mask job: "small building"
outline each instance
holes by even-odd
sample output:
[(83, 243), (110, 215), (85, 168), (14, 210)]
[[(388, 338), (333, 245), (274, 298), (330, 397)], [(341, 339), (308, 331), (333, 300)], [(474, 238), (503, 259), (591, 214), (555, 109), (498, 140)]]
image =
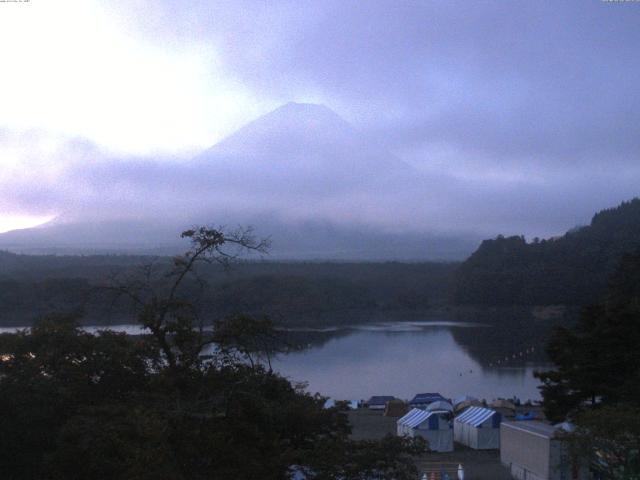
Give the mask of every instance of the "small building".
[(367, 407), (372, 410), (385, 410), (387, 402), (395, 400), (395, 397), (391, 396), (372, 396), (366, 403)]
[(502, 464), (506, 466), (514, 478), (521, 480), (584, 480), (588, 478), (588, 469), (584, 466), (571, 460), (566, 443), (559, 435), (563, 430), (557, 427), (534, 420), (525, 422), (511, 421), (503, 421), (500, 426), (500, 456)]
[(409, 401), (409, 406), (413, 408), (425, 408), (431, 403), (438, 401), (447, 401), (440, 393), (420, 393), (415, 395), (413, 399)]
[(501, 414), (493, 410), (481, 407), (471, 406), (454, 419), (454, 440), (473, 449), (479, 450), (500, 448), (500, 425), (502, 418)]
[(453, 424), (449, 414), (444, 412), (436, 412), (423, 410), (414, 408), (408, 413), (397, 421), (397, 435), (402, 436), (415, 437), (419, 436), (427, 440), (429, 450), (439, 452), (449, 452), (453, 451)]

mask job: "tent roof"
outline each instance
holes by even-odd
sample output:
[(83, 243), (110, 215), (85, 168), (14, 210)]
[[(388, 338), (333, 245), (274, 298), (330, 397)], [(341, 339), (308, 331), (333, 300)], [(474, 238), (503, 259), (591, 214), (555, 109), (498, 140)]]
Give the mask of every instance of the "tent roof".
[(515, 410), (516, 408), (513, 402), (509, 400), (503, 399), (496, 399), (491, 405), (492, 407), (497, 408), (503, 408), (508, 409)]
[(395, 400), (395, 397), (391, 396), (372, 396), (367, 402), (368, 405), (385, 405), (388, 401)]
[(463, 402), (470, 401), (479, 401), (477, 398), (469, 395), (463, 395), (458, 397), (453, 400), (453, 405), (456, 406), (461, 403)]
[(482, 402), (481, 402), (477, 400), (466, 400), (459, 403), (455, 404), (454, 409), (455, 412), (460, 412), (471, 406), (483, 406)]
[(453, 407), (449, 402), (441, 400), (430, 403), (426, 408), (426, 410), (431, 411), (444, 411), (451, 412), (453, 411)]
[(455, 421), (472, 425), (474, 427), (478, 427), (488, 419), (497, 413), (496, 411), (480, 407), (472, 406), (465, 410), (462, 414), (455, 418)]
[(429, 418), (430, 416), (436, 414), (433, 412), (417, 409), (414, 408), (408, 413), (399, 419), (397, 422), (399, 424), (405, 425), (411, 428), (415, 428)]
[(415, 395), (413, 399), (408, 403), (412, 404), (426, 404), (442, 400), (446, 400), (441, 394), (436, 392), (437, 393), (419, 393)]

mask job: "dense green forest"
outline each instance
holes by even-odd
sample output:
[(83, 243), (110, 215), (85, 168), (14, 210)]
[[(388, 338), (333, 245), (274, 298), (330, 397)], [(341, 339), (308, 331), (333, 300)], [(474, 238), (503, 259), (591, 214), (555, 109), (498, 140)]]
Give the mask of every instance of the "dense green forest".
[(535, 239), (529, 243), (521, 236), (506, 237), (500, 236), (492, 240), (485, 240), (480, 246), (458, 269), (455, 276), (453, 291), (454, 301), (459, 304), (492, 305), (581, 305), (590, 304), (602, 298), (606, 289), (608, 275), (612, 273), (623, 254), (640, 246), (640, 199), (636, 198), (617, 207), (601, 211), (594, 216), (589, 226), (572, 229), (561, 237), (544, 240)]
[[(192, 280), (186, 288), (192, 288), (199, 306), (212, 318), (238, 313), (268, 315), (277, 323), (286, 325), (325, 322), (330, 316), (332, 321), (352, 322), (361, 315), (392, 310), (419, 311), (446, 303), (455, 263), (358, 263), (238, 261), (228, 267), (212, 264), (199, 265), (198, 277), (204, 284)], [(119, 280), (136, 276), (148, 265), (159, 271), (172, 263), (169, 257), (111, 256), (31, 256), (0, 252), (0, 325), (28, 325), (40, 316), (57, 311), (75, 311), (84, 313), (84, 321), (91, 324), (130, 323), (131, 313), (126, 302), (114, 298), (108, 287)]]

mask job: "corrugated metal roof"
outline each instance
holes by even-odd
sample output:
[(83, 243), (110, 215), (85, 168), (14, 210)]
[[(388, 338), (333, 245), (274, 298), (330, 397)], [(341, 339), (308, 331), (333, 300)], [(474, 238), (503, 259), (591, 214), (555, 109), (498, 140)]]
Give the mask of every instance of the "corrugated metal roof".
[(455, 418), (455, 421), (463, 423), (470, 424), (475, 427), (477, 427), (483, 423), (497, 413), (496, 411), (488, 409), (481, 407), (477, 407), (473, 406), (465, 410), (462, 414)]

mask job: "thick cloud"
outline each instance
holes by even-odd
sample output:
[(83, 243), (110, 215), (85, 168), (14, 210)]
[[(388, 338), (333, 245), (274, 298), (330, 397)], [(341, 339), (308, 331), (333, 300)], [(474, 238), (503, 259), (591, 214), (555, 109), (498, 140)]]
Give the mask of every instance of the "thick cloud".
[[(243, 101), (238, 107), (249, 122), (257, 112), (293, 100), (327, 104), (357, 127), (363, 140), (416, 168), (410, 180), (390, 182), (376, 190), (334, 181), (315, 172), (318, 182), (312, 185), (297, 172), (298, 184), (268, 183), (260, 165), (251, 167), (259, 181), (246, 188), (229, 180), (216, 185), (214, 171), (205, 175), (184, 156), (160, 158), (120, 156), (76, 139), (63, 139), (53, 150), (47, 143), (0, 133), (0, 149), (22, 157), (0, 176), (0, 207), (40, 213), (78, 211), (135, 215), (161, 211), (166, 215), (186, 215), (205, 205), (223, 205), (228, 212), (260, 209), (294, 219), (314, 218), (367, 223), (391, 230), (497, 233), (549, 236), (588, 221), (593, 212), (639, 194), (640, 176), (640, 54), (640, 4), (629, 2), (476, 2), (346, 1), (342, 0), (269, 2), (161, 0), (152, 4), (141, 1), (102, 4), (119, 22), (121, 37), (135, 39), (136, 55), (168, 51), (173, 55), (153, 65), (168, 65), (183, 52), (198, 52), (197, 68), (175, 69), (171, 78), (191, 92), (181, 104), (198, 105), (197, 97), (211, 89), (227, 89)], [(157, 99), (153, 122), (144, 126), (144, 139), (153, 138), (153, 125), (178, 125), (163, 119), (162, 98)], [(202, 107), (188, 110), (198, 112), (198, 140), (208, 131)], [(238, 126), (238, 113), (223, 101), (225, 114)], [(194, 82), (184, 80), (184, 71), (212, 77)], [(175, 104), (186, 132), (195, 127)], [(167, 128), (158, 130), (159, 144), (167, 143)], [(122, 119), (147, 117), (124, 109)], [(221, 118), (210, 131), (221, 131)], [(171, 135), (177, 139), (191, 138), (190, 134)], [(226, 98), (223, 91), (215, 91), (215, 98)], [(100, 122), (108, 131), (111, 123)]]
[(218, 45), (228, 72), (263, 95), (285, 99), (306, 97), (331, 105), (362, 125), (368, 125), (375, 136), (385, 136), (397, 148), (428, 145), (435, 142), (451, 144), (469, 154), (495, 155), (496, 161), (516, 164), (533, 155), (543, 169), (606, 162), (621, 164), (636, 161), (640, 143), (637, 126), (640, 122), (640, 56), (636, 54), (640, 39), (640, 7), (630, 2), (436, 2), (342, 1), (316, 2), (194, 2), (186, 10), (181, 2), (164, 2), (164, 10), (155, 10), (155, 21), (145, 23), (146, 32), (158, 39), (168, 35), (177, 42), (211, 41)]

